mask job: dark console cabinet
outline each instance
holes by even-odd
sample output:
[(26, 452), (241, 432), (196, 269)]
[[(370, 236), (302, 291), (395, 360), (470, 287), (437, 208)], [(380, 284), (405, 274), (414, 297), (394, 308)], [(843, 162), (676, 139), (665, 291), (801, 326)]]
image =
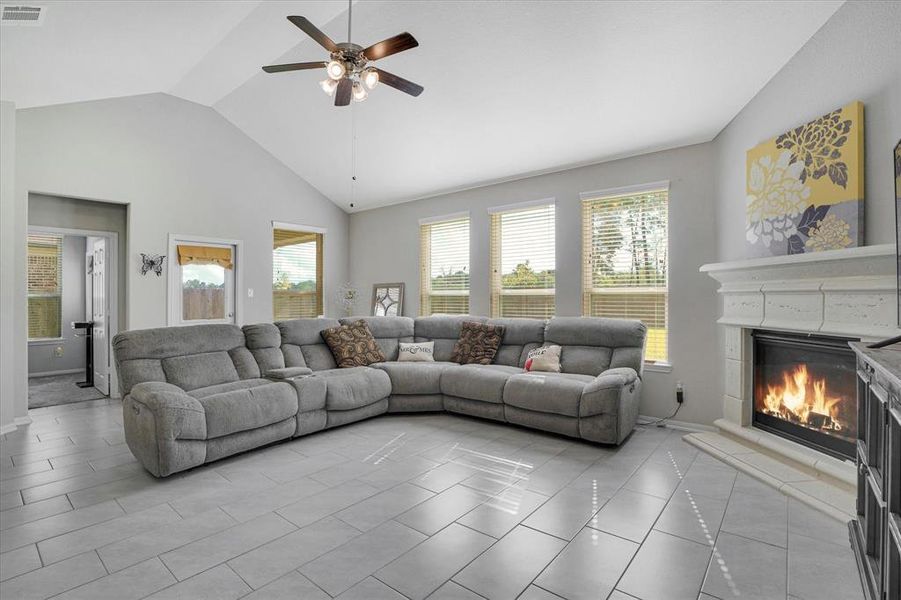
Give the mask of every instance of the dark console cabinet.
[(849, 523), (851, 540), (860, 570), (864, 591), (869, 600), (901, 600), (901, 351), (893, 349), (870, 349), (860, 343), (850, 343), (857, 356), (858, 398), (858, 426), (857, 459), (858, 473), (857, 518)]

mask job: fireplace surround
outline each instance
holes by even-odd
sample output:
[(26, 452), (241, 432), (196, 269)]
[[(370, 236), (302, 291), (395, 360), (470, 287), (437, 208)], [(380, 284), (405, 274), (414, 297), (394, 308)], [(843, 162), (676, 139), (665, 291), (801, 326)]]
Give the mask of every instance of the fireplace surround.
[(753, 396), (752, 425), (756, 427), (841, 459), (854, 459), (857, 431), (856, 370), (854, 354), (847, 343), (853, 339), (815, 335), (805, 335), (755, 329), (752, 333), (753, 349), (752, 392)]
[[(813, 337), (857, 339), (867, 342), (899, 335), (897, 304), (896, 251), (893, 243), (838, 250), (703, 265), (700, 269), (718, 282), (722, 308), (720, 318), (720, 370), (723, 378), (722, 417), (714, 422), (719, 431), (688, 434), (687, 440), (731, 465), (836, 518), (846, 520), (853, 517), (857, 476), (856, 464), (843, 452), (827, 452), (794, 442), (792, 438), (756, 426), (754, 410), (754, 332), (796, 335), (808, 340)], [(816, 393), (810, 382), (807, 393)]]

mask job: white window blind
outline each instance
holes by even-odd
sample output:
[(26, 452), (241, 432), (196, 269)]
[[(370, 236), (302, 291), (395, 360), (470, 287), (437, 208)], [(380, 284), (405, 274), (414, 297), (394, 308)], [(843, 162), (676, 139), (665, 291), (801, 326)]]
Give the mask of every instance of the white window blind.
[(28, 324), (28, 339), (62, 338), (61, 323), (62, 267), (62, 247), (63, 239), (62, 235), (46, 234), (28, 234), (27, 239), (27, 264)]
[(317, 317), (323, 313), (322, 282), (322, 251), (323, 237), (321, 233), (275, 228), (273, 234), (273, 312), (275, 320)]
[(515, 317), (548, 318), (555, 315), (555, 203), (498, 211), (491, 214), (490, 254), (491, 260), (491, 317)]
[(583, 200), (583, 315), (639, 319), (649, 327), (645, 359), (652, 362), (668, 361), (667, 333), (668, 208), (668, 190), (656, 190), (587, 199)]
[(420, 224), (420, 315), (445, 314), (469, 314), (470, 274), (469, 254), (470, 246), (470, 220), (468, 216)]

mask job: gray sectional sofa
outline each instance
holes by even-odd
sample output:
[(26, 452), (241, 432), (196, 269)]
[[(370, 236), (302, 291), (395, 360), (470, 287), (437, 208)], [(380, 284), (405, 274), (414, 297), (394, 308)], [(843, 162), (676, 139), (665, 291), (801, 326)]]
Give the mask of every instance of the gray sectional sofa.
[[(358, 319), (303, 319), (243, 326), (203, 325), (130, 331), (118, 334), (113, 343), (123, 401), (125, 436), (130, 449), (149, 472), (161, 477), (260, 446), (390, 412), (446, 411), (511, 423), (601, 443), (619, 444), (631, 433), (638, 416), (646, 326), (637, 321), (597, 318), (507, 319), (461, 316), (410, 317), (364, 317), (388, 361), (365, 367), (337, 368), (332, 354), (320, 335), (321, 330)], [(462, 365), (449, 361), (464, 320), (506, 325), (503, 341), (492, 365)], [(545, 344), (561, 345), (561, 373), (524, 372), (523, 367), (529, 351)], [(434, 341), (434, 362), (397, 362), (399, 341)]]

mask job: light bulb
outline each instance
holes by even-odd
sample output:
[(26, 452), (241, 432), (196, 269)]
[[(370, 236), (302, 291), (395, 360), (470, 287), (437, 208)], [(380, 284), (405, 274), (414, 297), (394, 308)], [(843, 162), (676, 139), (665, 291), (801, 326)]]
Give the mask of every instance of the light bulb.
[(346, 67), (340, 61), (333, 60), (328, 63), (327, 68), (327, 73), (330, 78), (334, 80), (339, 80), (345, 75), (346, 71)]
[(353, 84), (353, 97), (355, 101), (360, 102), (365, 101), (368, 96), (368, 93), (364, 87), (359, 82), (355, 81)]
[(332, 96), (335, 92), (338, 85), (338, 81), (328, 78), (327, 78), (319, 82), (322, 89), (327, 95)]
[(363, 82), (366, 87), (370, 90), (374, 88), (378, 84), (379, 80), (379, 73), (375, 69), (369, 68), (364, 71)]

